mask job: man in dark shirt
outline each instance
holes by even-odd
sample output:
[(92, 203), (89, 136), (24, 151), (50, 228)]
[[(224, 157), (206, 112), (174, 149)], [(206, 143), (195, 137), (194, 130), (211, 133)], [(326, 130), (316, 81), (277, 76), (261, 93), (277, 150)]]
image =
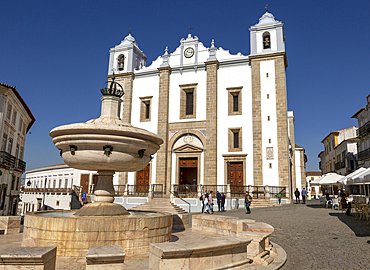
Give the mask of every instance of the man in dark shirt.
[(218, 206), (218, 212), (222, 211), (221, 210), (221, 205), (220, 207), (221, 203), (221, 199), (222, 200), (221, 195), (218, 190), (216, 193), (217, 204)]
[(245, 209), (247, 210), (246, 214), (250, 214), (251, 213), (250, 206), (250, 205), (252, 201), (252, 197), (250, 196), (248, 191), (247, 190), (245, 197)]

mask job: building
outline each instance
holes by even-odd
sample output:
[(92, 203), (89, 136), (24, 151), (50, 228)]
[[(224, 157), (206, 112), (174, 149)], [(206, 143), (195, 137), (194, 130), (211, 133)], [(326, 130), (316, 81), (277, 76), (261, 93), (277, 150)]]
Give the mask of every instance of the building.
[(22, 173), (25, 171), (26, 165), (25, 161), (23, 159), (25, 147), (26, 135), (35, 121), (35, 118), (29, 108), (16, 89), (16, 88), (0, 82), (0, 134), (1, 138), (0, 161), (0, 215), (16, 215), (18, 210), (19, 192)]
[(367, 103), (366, 107), (362, 108), (350, 118), (354, 118), (358, 120), (358, 135), (359, 141), (357, 142), (358, 158), (358, 163), (359, 167), (363, 167), (368, 168), (370, 167), (370, 108), (370, 95), (368, 95), (367, 98)]
[(358, 140), (357, 135), (357, 127), (353, 126), (348, 128), (332, 132), (331, 132), (321, 141), (324, 146), (324, 151), (321, 151), (318, 156), (320, 160), (319, 166), (322, 174), (333, 172), (343, 175), (347, 175), (357, 169), (357, 144)]
[[(65, 164), (59, 164), (30, 170), (26, 171), (25, 187), (23, 188), (21, 205), (22, 205), (21, 213), (31, 212), (41, 210), (45, 204), (45, 209), (59, 209), (66, 210), (75, 209), (80, 207), (80, 201), (82, 193), (88, 194), (92, 192), (93, 186), (97, 184), (98, 179), (98, 175), (96, 171), (79, 170), (71, 168)], [(114, 183), (118, 183), (118, 177), (114, 176)]]
[(306, 174), (307, 187), (308, 199), (315, 198), (317, 199), (320, 196), (322, 196), (322, 192), (320, 188), (320, 185), (311, 185), (311, 181), (312, 182), (322, 176), (321, 171), (307, 171)]
[[(190, 34), (180, 40), (179, 46), (170, 53), (167, 46), (163, 55), (157, 58), (150, 66), (146, 66), (146, 56), (131, 33), (118, 45), (110, 49), (108, 78), (112, 78), (114, 72), (115, 79), (123, 86), (125, 92), (122, 105), (122, 119), (134, 126), (144, 128), (161, 136), (166, 142), (143, 171), (135, 173), (120, 173), (119, 184), (161, 184), (167, 193), (175, 185), (201, 185), (264, 186), (285, 187), (288, 195), (295, 182), (295, 167), (302, 168), (302, 163), (297, 164), (294, 155), (294, 125), (288, 126), (292, 121), (288, 121), (286, 78), (287, 59), (285, 49), (284, 24), (275, 19), (271, 13), (265, 12), (257, 24), (250, 27), (250, 55), (237, 54), (233, 55), (221, 47), (217, 48), (214, 39), (207, 48), (197, 37)], [(305, 173), (300, 169), (300, 175)]]

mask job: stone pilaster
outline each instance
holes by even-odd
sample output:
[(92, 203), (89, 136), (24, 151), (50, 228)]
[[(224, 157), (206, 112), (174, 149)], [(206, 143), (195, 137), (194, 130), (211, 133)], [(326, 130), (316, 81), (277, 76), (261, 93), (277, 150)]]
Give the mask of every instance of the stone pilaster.
[[(287, 101), (286, 78), (286, 66), (287, 68), (286, 53), (282, 53), (275, 56), (275, 69), (276, 91), (276, 104), (277, 126), (278, 151), (279, 161), (279, 185), (289, 187), (289, 159), (288, 138), (288, 134), (287, 107)], [(294, 128), (293, 131), (294, 134)]]
[(290, 169), (290, 179), (289, 184), (290, 188), (289, 188), (291, 195), (293, 194), (296, 188), (296, 175), (295, 156), (295, 145), (294, 126), (294, 116), (288, 118), (289, 132), (290, 147), (289, 151), (291, 152), (290, 157), (291, 168)]
[(210, 61), (205, 63), (207, 72), (207, 83), (206, 114), (206, 146), (207, 150), (205, 151), (204, 180), (204, 185), (213, 185), (217, 184), (217, 92), (218, 88), (217, 84), (218, 66), (219, 61)]
[(253, 130), (253, 167), (254, 185), (263, 185), (262, 155), (262, 134), (261, 111), (261, 94), (260, 71), (260, 59), (251, 59), (250, 57), (251, 62), (252, 84), (252, 108)]
[[(262, 157), (262, 136), (261, 111), (261, 91), (260, 62), (262, 61), (275, 60), (275, 74), (276, 96), (277, 135), (278, 149), (279, 185), (289, 187), (289, 163), (288, 135), (287, 102), (286, 77), (285, 71), (287, 66), (286, 56), (285, 52), (282, 53), (274, 53), (266, 55), (254, 55), (249, 57), (251, 62), (252, 76), (252, 106), (253, 128), (253, 143), (254, 185), (263, 185), (263, 179), (262, 166), (263, 162)], [(286, 193), (290, 193), (288, 189)]]
[[(134, 78), (134, 74), (133, 72), (129, 72), (127, 73), (115, 74), (116, 80), (119, 83), (124, 87), (124, 94), (122, 102), (122, 108), (121, 117), (122, 121), (126, 122), (130, 124), (131, 124), (132, 103), (133, 83)], [(118, 183), (119, 185), (123, 185), (127, 184), (128, 180), (128, 173), (126, 172), (119, 172), (118, 175)], [(123, 82), (124, 79), (124, 84)]]
[(170, 188), (170, 182), (167, 181), (167, 167), (168, 135), (168, 130), (169, 108), (169, 97), (170, 77), (171, 67), (163, 67), (158, 69), (160, 77), (159, 80), (159, 90), (158, 113), (158, 128), (157, 133), (164, 141), (157, 153), (156, 162), (156, 184), (163, 184), (164, 191), (168, 192)]

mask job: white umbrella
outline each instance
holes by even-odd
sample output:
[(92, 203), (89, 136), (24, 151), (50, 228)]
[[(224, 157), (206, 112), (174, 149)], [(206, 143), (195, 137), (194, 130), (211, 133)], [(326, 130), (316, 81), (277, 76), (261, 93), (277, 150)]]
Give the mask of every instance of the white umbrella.
[(320, 185), (331, 184), (337, 184), (338, 180), (342, 178), (344, 176), (334, 173), (328, 173), (323, 176), (322, 176), (320, 181), (319, 182)]
[(340, 183), (344, 185), (347, 185), (347, 181), (349, 181), (353, 178), (358, 176), (360, 174), (366, 170), (365, 168), (361, 167), (360, 168), (353, 172), (345, 176), (338, 180), (338, 183)]
[(366, 178), (367, 180), (370, 174), (370, 168), (368, 168), (366, 169), (359, 174), (354, 177), (352, 177), (348, 180), (354, 183), (361, 183), (365, 182)]

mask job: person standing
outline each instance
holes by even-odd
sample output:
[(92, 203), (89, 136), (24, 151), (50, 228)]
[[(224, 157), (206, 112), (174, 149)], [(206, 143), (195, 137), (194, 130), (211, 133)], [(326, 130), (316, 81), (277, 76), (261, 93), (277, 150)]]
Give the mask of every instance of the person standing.
[(225, 207), (224, 209), (225, 203), (225, 201), (226, 197), (224, 193), (222, 193), (221, 196), (221, 211), (224, 212), (225, 212)]
[(305, 188), (303, 188), (302, 193), (302, 198), (303, 204), (306, 204), (307, 190), (306, 192)]
[(296, 198), (296, 203), (300, 203), (300, 193), (298, 189), (297, 187), (294, 193)]
[(200, 199), (200, 200), (202, 203), (202, 214), (204, 211), (204, 202), (205, 194), (202, 194), (199, 199)]
[(221, 206), (220, 208), (221, 202), (221, 198), (222, 200), (221, 195), (218, 190), (217, 192), (216, 190), (216, 196), (218, 208), (218, 212), (222, 211), (221, 210)]
[(250, 206), (250, 205), (252, 201), (252, 197), (250, 196), (248, 191), (247, 190), (245, 197), (245, 209), (247, 210), (246, 214), (250, 214), (251, 213)]
[(213, 196), (212, 198), (213, 191), (210, 191), (209, 198), (208, 197), (209, 205), (209, 209), (211, 214), (213, 214), (214, 210), (213, 209)]

